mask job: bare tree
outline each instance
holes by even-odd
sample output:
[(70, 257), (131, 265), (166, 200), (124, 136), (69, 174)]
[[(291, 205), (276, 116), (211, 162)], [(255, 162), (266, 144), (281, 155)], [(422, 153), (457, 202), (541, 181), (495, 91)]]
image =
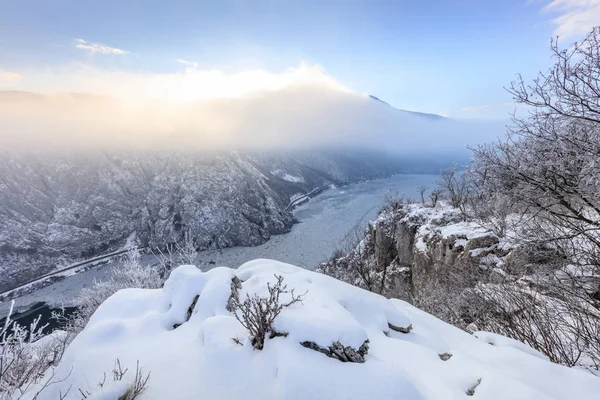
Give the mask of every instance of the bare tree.
[(187, 231), (182, 242), (176, 242), (175, 245), (181, 261), (187, 264), (194, 265), (194, 263), (198, 254), (198, 246), (196, 241), (192, 235), (191, 232)]
[(600, 371), (600, 343), (598, 339), (600, 332), (600, 313), (581, 300), (581, 292), (577, 293), (571, 291), (564, 284), (552, 285), (552, 281), (534, 291), (512, 284), (488, 285), (479, 285), (468, 291), (465, 297), (470, 299), (471, 311), (474, 305), (479, 312), (475, 313), (478, 328), (499, 333), (526, 343), (547, 356), (551, 361), (569, 366), (579, 366), (595, 372)]
[(397, 191), (390, 190), (383, 196), (382, 203), (381, 211), (389, 210), (392, 211), (396, 211), (402, 208), (406, 204), (406, 200), (403, 195), (399, 195)]
[(440, 172), (440, 178), (437, 183), (440, 188), (448, 195), (450, 202), (453, 207), (458, 208), (465, 217), (467, 216), (467, 204), (470, 193), (470, 180), (469, 182), (470, 175), (464, 172), (459, 171), (455, 168), (448, 168)]
[(512, 200), (514, 209), (518, 208), (532, 217), (536, 226), (544, 229), (528, 229), (536, 234), (527, 240), (554, 243), (570, 252), (569, 256), (573, 262), (600, 266), (600, 165), (597, 161), (600, 156), (600, 29), (596, 28), (580, 43), (576, 43), (568, 49), (559, 48), (557, 40), (552, 40), (550, 47), (555, 63), (547, 72), (543, 72), (527, 85), (520, 76), (508, 89), (517, 103), (527, 106), (530, 111), (527, 117), (515, 115), (506, 140), (474, 148), (475, 157), (472, 171), (482, 192), (503, 194)]
[(421, 204), (425, 205), (425, 193), (427, 192), (428, 188), (428, 187), (424, 185), (420, 185), (417, 189), (419, 193), (421, 201)]
[(430, 192), (429, 196), (431, 203), (431, 205), (434, 209), (437, 205), (437, 203), (439, 199), (443, 192), (441, 188), (435, 188)]
[(152, 251), (161, 268), (164, 272), (168, 271), (174, 266), (180, 264), (185, 264), (194, 265), (198, 254), (198, 245), (196, 240), (189, 231), (185, 233), (183, 240), (174, 242), (174, 243), (165, 247), (164, 249), (158, 248)]

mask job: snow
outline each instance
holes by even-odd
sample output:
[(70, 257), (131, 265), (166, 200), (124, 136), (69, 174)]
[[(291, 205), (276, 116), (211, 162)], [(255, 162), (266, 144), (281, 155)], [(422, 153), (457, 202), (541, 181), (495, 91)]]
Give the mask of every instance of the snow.
[(489, 230), (483, 228), (479, 225), (473, 222), (462, 222), (458, 223), (441, 227), (439, 230), (443, 238), (448, 238), (453, 236), (458, 237), (464, 237), (468, 240), (479, 237), (489, 236), (490, 234)]
[[(432, 236), (437, 236), (443, 239), (454, 239), (453, 247), (457, 249), (461, 247), (465, 247), (469, 240), (494, 235), (490, 230), (473, 221), (462, 221), (463, 218), (457, 209), (452, 207), (444, 201), (440, 201), (435, 207), (430, 207), (420, 204), (407, 204), (404, 209), (406, 213), (402, 218), (402, 222), (418, 227), (414, 245), (417, 250), (426, 255), (429, 249), (427, 243)], [(392, 217), (384, 212), (378, 218), (384, 219)], [(476, 256), (480, 253), (476, 253), (471, 256)]]
[(287, 180), (285, 181), (296, 183), (300, 183), (304, 182), (304, 179), (301, 177), (294, 176), (286, 173), (282, 177), (282, 179)]
[[(84, 331), (73, 340), (55, 372), (56, 377), (67, 377), (65, 381), (49, 386), (38, 399), (53, 399), (70, 387), (90, 391), (96, 399), (115, 398), (114, 393), (124, 390), (121, 383), (111, 384), (100, 391), (95, 382), (101, 381), (104, 373), (110, 373), (117, 357), (125, 367), (134, 370), (138, 359), (142, 369), (151, 373), (147, 389), (139, 399), (358, 399), (465, 400), (467, 391), (481, 381), (475, 389), (474, 399), (505, 400), (596, 399), (600, 389), (600, 379), (588, 373), (551, 363), (523, 345), (497, 335), (478, 332), (478, 338), (445, 323), (400, 300), (391, 300), (323, 275), (273, 260), (259, 259), (244, 264), (238, 270), (222, 267), (203, 272), (192, 266), (181, 266), (174, 270), (163, 289), (129, 289), (120, 291), (104, 302), (93, 316)], [(296, 295), (305, 293), (302, 301), (284, 309), (275, 322), (276, 329), (290, 333), (287, 337), (268, 338), (262, 351), (254, 350), (250, 344), (247, 333), (232, 313), (225, 310), (234, 274), (242, 281), (241, 295), (266, 295), (267, 283), (275, 280), (274, 275), (282, 275), (289, 289), (294, 289)], [(301, 345), (299, 341), (310, 340), (327, 347), (335, 340), (356, 348), (368, 338), (370, 347), (364, 363), (344, 363)], [(389, 324), (405, 327), (412, 324), (413, 330), (407, 335), (390, 329)], [(187, 322), (188, 309), (197, 295), (198, 299)], [(447, 361), (440, 360), (439, 353), (449, 353), (453, 356)], [(67, 398), (77, 399), (78, 391), (72, 390)]]
[(525, 352), (527, 354), (540, 358), (544, 360), (548, 360), (548, 357), (527, 345), (514, 339), (503, 336), (495, 333), (483, 331), (477, 331), (473, 333), (475, 337), (489, 344), (494, 346), (509, 347)]
[(276, 170), (271, 171), (271, 174), (291, 183), (302, 183), (304, 182), (304, 178), (300, 176), (296, 176), (288, 173), (279, 169), (274, 169)]

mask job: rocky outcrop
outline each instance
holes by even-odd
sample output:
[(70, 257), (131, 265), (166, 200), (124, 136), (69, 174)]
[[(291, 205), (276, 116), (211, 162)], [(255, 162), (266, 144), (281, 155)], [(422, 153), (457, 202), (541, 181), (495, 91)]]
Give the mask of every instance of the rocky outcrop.
[(375, 221), (374, 232), (374, 237), (375, 241), (374, 245), (376, 265), (377, 269), (381, 271), (387, 266), (391, 264), (397, 257), (396, 247), (394, 243), (395, 236), (394, 231), (396, 227), (395, 224), (381, 220)]
[[(406, 292), (409, 296), (421, 290), (432, 275), (453, 268), (475, 268), (479, 270), (488, 268), (486, 259), (506, 256), (507, 252), (501, 248), (499, 239), (491, 232), (472, 222), (465, 222), (458, 210), (440, 204), (435, 208), (412, 204), (393, 209), (384, 209), (375, 221), (371, 223), (361, 244), (355, 251), (324, 263), (320, 267), (320, 271), (380, 293), (391, 293)], [(490, 266), (488, 273), (496, 281), (507, 277), (495, 266)], [(365, 269), (371, 268), (373, 272), (365, 273)]]
[(409, 224), (405, 222), (398, 222), (396, 229), (395, 241), (396, 247), (396, 251), (398, 255), (398, 264), (405, 266), (411, 266), (414, 261), (414, 254), (413, 249), (418, 226)]
[(305, 347), (322, 353), (329, 357), (334, 358), (342, 362), (364, 363), (369, 347), (369, 340), (367, 339), (357, 350), (349, 346), (343, 346), (338, 340), (328, 347), (323, 347), (318, 345), (314, 342), (308, 341), (301, 342), (300, 344)]
[(240, 279), (235, 275), (231, 279), (230, 289), (231, 293), (228, 299), (226, 307), (227, 311), (233, 312), (235, 309), (235, 304), (239, 302), (239, 292), (242, 288), (242, 283)]
[(411, 324), (405, 327), (399, 326), (393, 325), (395, 324), (388, 323), (388, 327), (392, 330), (398, 332), (407, 334), (411, 332), (413, 328)]

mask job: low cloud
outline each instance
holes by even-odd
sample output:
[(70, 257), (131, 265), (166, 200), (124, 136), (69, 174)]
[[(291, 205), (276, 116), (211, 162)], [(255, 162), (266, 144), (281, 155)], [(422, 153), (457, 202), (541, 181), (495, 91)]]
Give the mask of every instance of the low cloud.
[(8, 86), (12, 86), (16, 84), (20, 81), (22, 80), (22, 76), (18, 73), (0, 70), (0, 87)]
[(551, 0), (544, 8), (544, 10), (559, 15), (551, 20), (556, 27), (554, 33), (563, 38), (576, 38), (590, 32), (593, 27), (600, 25), (600, 0)]
[(180, 59), (178, 59), (177, 62), (186, 66), (194, 68), (198, 68), (200, 64), (194, 61), (191, 61)]
[(112, 47), (97, 43), (92, 43), (87, 41), (83, 39), (74, 39), (75, 47), (81, 50), (86, 51), (92, 55), (98, 54), (107, 55), (126, 55), (131, 54), (130, 52), (119, 48)]
[(398, 110), (362, 94), (354, 93), (326, 74), (322, 68), (305, 64), (279, 72), (256, 70), (227, 73), (217, 70), (187, 69), (183, 72), (168, 74), (139, 74), (103, 71), (86, 65), (79, 64), (52, 71), (28, 71), (27, 85), (21, 85), (22, 92), (0, 92), (0, 146), (37, 148), (94, 147), (129, 147), (199, 149), (282, 149), (316, 147), (354, 147), (378, 149), (405, 155), (467, 153), (466, 146), (491, 140), (503, 134), (504, 124), (455, 120)]
[(275, 72), (257, 69), (232, 72), (227, 72), (217, 69), (186, 68), (182, 71), (167, 73), (136, 73), (114, 70), (103, 70), (84, 63), (74, 63), (57, 68), (25, 71), (28, 79), (19, 86), (20, 90), (45, 93), (86, 93), (104, 95), (128, 100), (191, 101), (200, 100), (204, 101), (222, 98), (238, 98), (264, 91), (276, 91), (297, 84), (315, 85), (345, 91), (350, 90), (327, 74), (321, 66), (302, 63), (298, 66)]

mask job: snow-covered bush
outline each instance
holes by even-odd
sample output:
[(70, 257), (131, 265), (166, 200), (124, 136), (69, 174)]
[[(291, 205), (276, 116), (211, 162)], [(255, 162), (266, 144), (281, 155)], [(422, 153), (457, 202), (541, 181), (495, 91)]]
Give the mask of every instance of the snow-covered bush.
[(542, 282), (538, 282), (532, 289), (523, 282), (496, 284), (479, 284), (465, 293), (464, 297), (468, 298), (472, 314), (478, 316), (476, 324), (478, 328), (498, 333), (518, 340), (545, 354), (551, 361), (569, 366), (577, 366), (588, 370), (596, 374), (600, 374), (600, 310), (590, 306), (580, 291), (571, 289), (563, 283), (557, 281), (556, 276), (549, 276)]
[(165, 272), (159, 267), (140, 265), (140, 254), (138, 249), (132, 249), (126, 256), (123, 263), (114, 269), (112, 276), (108, 279), (103, 281), (96, 281), (90, 288), (84, 288), (76, 300), (77, 310), (73, 315), (66, 320), (62, 320), (65, 324), (65, 329), (72, 334), (77, 334), (83, 329), (96, 309), (109, 297), (121, 289), (132, 288), (147, 288), (149, 289), (162, 287), (166, 278), (164, 276)]
[(459, 209), (466, 218), (468, 214), (468, 205), (473, 189), (470, 174), (459, 171), (454, 167), (443, 170), (440, 174), (440, 178), (438, 181), (438, 187), (448, 198), (452, 207)]
[(112, 371), (112, 381), (107, 381), (107, 376), (104, 372), (102, 380), (97, 385), (96, 389), (89, 390), (77, 389), (80, 396), (80, 400), (103, 398), (121, 400), (137, 400), (148, 387), (148, 382), (150, 378), (150, 373), (145, 374), (140, 366), (139, 361), (136, 364), (136, 372), (132, 379), (130, 379), (129, 369), (124, 367), (118, 358)]
[[(304, 295), (295, 295), (294, 289), (288, 290), (286, 285), (283, 284), (283, 276), (275, 275), (276, 280), (275, 284), (267, 283), (268, 297), (262, 297), (257, 294), (251, 297), (247, 294), (245, 300), (241, 301), (236, 291), (231, 297), (230, 307), (234, 313), (237, 319), (250, 333), (252, 346), (257, 349), (262, 351), (266, 337), (273, 338), (279, 336), (286, 336), (288, 332), (279, 332), (275, 329), (274, 324), (275, 320), (279, 315), (283, 309), (297, 303), (301, 303)], [(282, 300), (280, 296), (289, 294), (287, 301)]]
[[(47, 336), (43, 333), (45, 326), (41, 325), (39, 317), (32, 322), (29, 327), (25, 327), (11, 320), (12, 307), (6, 319), (5, 325), (0, 329), (0, 400), (6, 400), (19, 398), (25, 394), (35, 390), (33, 398), (47, 386), (58, 382), (62, 379), (51, 372), (61, 359), (67, 345), (68, 337), (66, 333), (57, 331)], [(40, 387), (35, 389), (36, 385)]]

